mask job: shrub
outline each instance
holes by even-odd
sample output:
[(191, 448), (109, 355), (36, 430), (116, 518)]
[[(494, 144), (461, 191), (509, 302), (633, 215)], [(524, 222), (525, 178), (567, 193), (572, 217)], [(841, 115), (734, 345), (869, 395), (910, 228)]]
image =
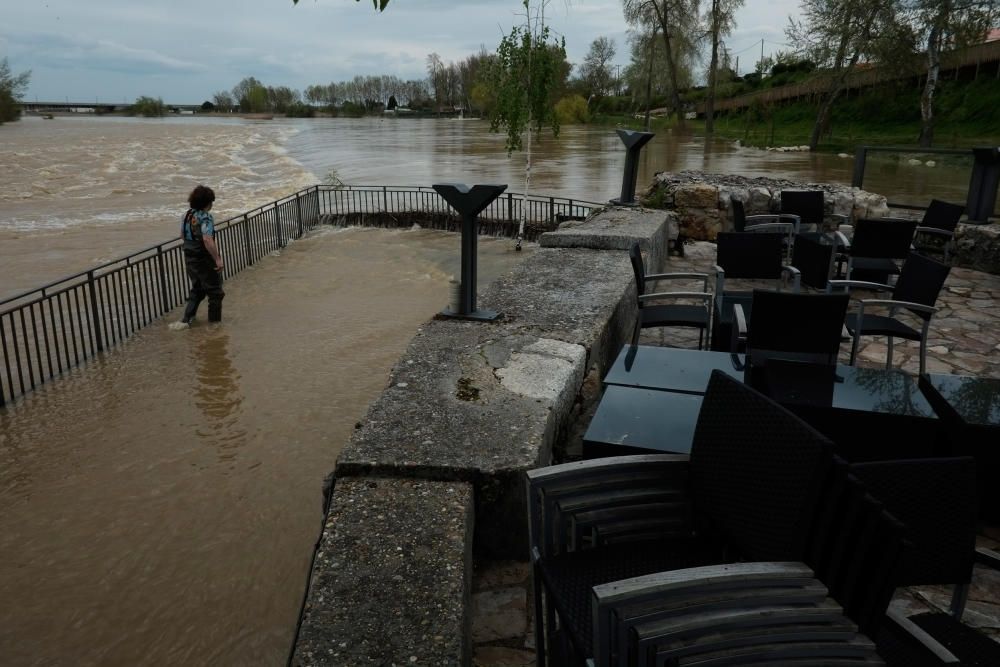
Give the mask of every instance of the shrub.
[(145, 96), (140, 96), (130, 109), (130, 115), (140, 115), (146, 117), (159, 117), (164, 116), (166, 112), (166, 108), (161, 98), (153, 98)]
[(315, 116), (315, 111), (313, 107), (301, 102), (294, 102), (287, 107), (285, 113), (286, 117), (292, 117), (311, 118)]
[(590, 114), (586, 100), (581, 95), (570, 95), (559, 100), (555, 107), (555, 114), (560, 124), (587, 123), (590, 121)]

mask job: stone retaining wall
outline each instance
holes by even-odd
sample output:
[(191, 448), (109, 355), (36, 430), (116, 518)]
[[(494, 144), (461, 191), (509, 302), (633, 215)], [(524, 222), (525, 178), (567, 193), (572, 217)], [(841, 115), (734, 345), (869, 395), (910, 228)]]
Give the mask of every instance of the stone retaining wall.
[[(720, 231), (732, 231), (731, 195), (744, 202), (747, 214), (776, 213), (780, 211), (780, 192), (785, 189), (808, 189), (825, 191), (826, 214), (847, 215), (852, 222), (860, 218), (877, 218), (891, 215), (895, 217), (919, 217), (922, 213), (909, 210), (900, 211), (890, 210), (883, 196), (847, 186), (811, 183), (799, 183), (781, 179), (761, 178), (748, 178), (736, 175), (721, 175), (690, 171), (676, 173), (664, 172), (657, 174), (653, 183), (640, 199), (647, 205), (674, 211), (678, 216), (681, 236), (694, 240), (714, 240)], [(1000, 224), (976, 225), (960, 223), (956, 231), (955, 240), (956, 248), (951, 260), (954, 265), (1000, 275)]]
[(626, 248), (635, 240), (643, 245), (650, 268), (662, 266), (673, 215), (662, 211), (615, 208), (541, 237), (541, 248), (509, 274), (496, 281), (479, 296), (481, 306), (504, 313), (497, 323), (436, 319), (422, 327), (392, 371), (388, 388), (377, 398), (338, 459), (330, 509), (318, 549), (292, 664), (299, 665), (469, 665), (469, 585), (473, 552), (484, 557), (528, 559), (524, 471), (549, 463), (568, 423), (577, 415), (577, 399), (586, 377), (601, 377), (633, 327), (635, 288)]

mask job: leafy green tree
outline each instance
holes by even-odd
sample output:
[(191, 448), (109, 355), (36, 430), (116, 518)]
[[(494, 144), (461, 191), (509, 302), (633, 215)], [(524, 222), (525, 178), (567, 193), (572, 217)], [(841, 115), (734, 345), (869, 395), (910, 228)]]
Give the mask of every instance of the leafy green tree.
[(3, 58), (0, 62), (0, 123), (17, 120), (20, 115), (19, 102), (30, 80), (30, 71), (26, 71), (16, 76), (12, 74), (7, 58)]
[[(492, 86), (496, 95), (495, 107), (491, 116), (491, 131), (506, 130), (505, 146), (509, 156), (513, 151), (525, 148), (525, 178), (524, 197), (528, 195), (530, 189), (531, 149), (532, 135), (539, 135), (546, 126), (551, 128), (554, 135), (558, 135), (559, 125), (551, 94), (559, 73), (558, 59), (565, 60), (565, 41), (549, 44), (550, 33), (544, 19), (547, 0), (543, 0), (533, 7), (530, 0), (523, 0), (525, 24), (515, 27), (501, 39), (492, 68)], [(516, 247), (520, 249), (524, 231), (526, 205), (522, 205)]]
[(160, 117), (164, 116), (166, 112), (166, 108), (161, 98), (154, 98), (147, 96), (140, 96), (130, 108), (130, 115), (140, 115), (144, 117)]
[(561, 124), (575, 124), (573, 123), (585, 124), (590, 121), (590, 113), (586, 99), (579, 95), (570, 95), (559, 100), (555, 107), (555, 113)]
[(798, 21), (791, 21), (786, 29), (786, 37), (811, 61), (824, 68), (820, 75), (825, 81), (825, 89), (819, 96), (819, 107), (809, 142), (810, 150), (816, 150), (821, 136), (828, 128), (834, 103), (846, 87), (847, 79), (861, 58), (875, 52), (886, 31), (893, 30), (898, 18), (896, 0), (803, 0), (801, 5), (803, 18)]

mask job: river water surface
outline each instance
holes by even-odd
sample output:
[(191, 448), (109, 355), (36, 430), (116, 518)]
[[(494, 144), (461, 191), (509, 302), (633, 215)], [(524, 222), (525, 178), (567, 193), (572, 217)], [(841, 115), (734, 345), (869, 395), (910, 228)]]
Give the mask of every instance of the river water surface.
[[(161, 320), (121, 346), (7, 408), (0, 408), (0, 665), (277, 665), (287, 657), (320, 518), (321, 481), (416, 328), (446, 304), (448, 275), (458, 272), (458, 237), (434, 231), (319, 230), (228, 282), (224, 324), (173, 332)], [(32, 117), (0, 127), (0, 299), (173, 237), (187, 192), (200, 181), (217, 189), (217, 220), (250, 209), (320, 181), (333, 169), (346, 184), (426, 185), (436, 182), (500, 182), (522, 191), (522, 161), (504, 155), (501, 138), (479, 121), (396, 119), (247, 120), (226, 118), (123, 119), (60, 116), (50, 121)], [(805, 180), (849, 181), (851, 161), (833, 156), (759, 151), (662, 134), (642, 151), (640, 187), (659, 170), (695, 169)], [(565, 126), (559, 140), (538, 143), (532, 191), (601, 202), (619, 193), (624, 152), (612, 130)], [(951, 171), (895, 165), (900, 196), (922, 199), (932, 180), (947, 192), (965, 187), (960, 167)], [(514, 253), (508, 241), (480, 240), (480, 286), (532, 252)]]

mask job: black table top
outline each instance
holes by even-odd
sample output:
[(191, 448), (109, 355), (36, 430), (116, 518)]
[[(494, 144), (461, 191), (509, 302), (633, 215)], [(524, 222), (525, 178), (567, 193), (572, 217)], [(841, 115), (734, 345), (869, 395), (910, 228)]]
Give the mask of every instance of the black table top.
[[(915, 378), (899, 370), (871, 369), (840, 365), (834, 369), (795, 362), (770, 360), (765, 374), (755, 375), (751, 384), (780, 403), (791, 406), (809, 406), (930, 418), (936, 418), (936, 413), (918, 388)], [(625, 345), (605, 378), (605, 384), (704, 395), (712, 371), (718, 369), (742, 381), (746, 381), (745, 371), (737, 368), (736, 362), (743, 363), (743, 354), (734, 361), (734, 354), (652, 346), (635, 346)]]
[(587, 455), (587, 442), (635, 447), (672, 453), (689, 453), (692, 445), (694, 433), (703, 397), (692, 394), (610, 385), (606, 389), (596, 412), (584, 437), (584, 454)]
[[(742, 381), (744, 373), (738, 368), (733, 355), (727, 352), (715, 352), (641, 345), (637, 346), (625, 345), (604, 379), (604, 384), (656, 389), (693, 394), (704, 394), (712, 371), (718, 369)], [(743, 355), (738, 355), (738, 362), (742, 367)]]
[(927, 385), (943, 399), (966, 424), (990, 426), (1000, 426), (1000, 379), (943, 374), (927, 374), (921, 385), (927, 391)]

